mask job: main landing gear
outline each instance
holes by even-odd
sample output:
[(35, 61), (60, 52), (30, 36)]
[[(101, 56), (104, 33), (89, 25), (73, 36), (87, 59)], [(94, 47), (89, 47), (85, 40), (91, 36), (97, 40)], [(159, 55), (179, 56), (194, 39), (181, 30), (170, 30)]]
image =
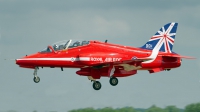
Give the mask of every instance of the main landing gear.
[[(98, 81), (92, 80), (90, 81), (93, 81), (93, 89), (96, 90), (100, 90), (101, 88), (101, 83)], [(116, 86), (118, 83), (118, 79), (115, 77), (111, 77), (109, 82), (111, 82), (109, 83), (113, 86)]]
[(100, 90), (101, 88), (101, 83), (98, 81), (94, 81), (93, 84), (93, 88), (96, 90)]
[(37, 70), (40, 68), (36, 67), (35, 67), (33, 75), (34, 75), (33, 81), (36, 83), (39, 83), (40, 82), (40, 78), (37, 76)]
[(109, 82), (111, 82), (109, 83), (113, 86), (116, 86), (118, 83), (118, 79), (115, 77), (111, 77)]
[[(87, 78), (92, 81), (93, 81), (93, 89), (96, 90), (100, 90), (102, 86), (100, 82), (98, 81), (97, 81), (91, 77)], [(37, 72), (39, 68), (37, 67), (35, 67), (33, 75), (34, 75), (33, 81), (36, 83), (39, 83), (40, 82), (40, 78), (37, 76)], [(109, 81), (112, 86), (116, 86), (118, 83), (118, 79), (115, 77), (110, 77), (110, 80)]]

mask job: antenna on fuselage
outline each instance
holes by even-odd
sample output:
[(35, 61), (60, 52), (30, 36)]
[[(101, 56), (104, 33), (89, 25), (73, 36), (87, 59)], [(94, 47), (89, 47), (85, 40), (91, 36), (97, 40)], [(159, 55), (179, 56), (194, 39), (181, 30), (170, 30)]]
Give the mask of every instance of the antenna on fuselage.
[(108, 40), (105, 40), (105, 42), (106, 44)]

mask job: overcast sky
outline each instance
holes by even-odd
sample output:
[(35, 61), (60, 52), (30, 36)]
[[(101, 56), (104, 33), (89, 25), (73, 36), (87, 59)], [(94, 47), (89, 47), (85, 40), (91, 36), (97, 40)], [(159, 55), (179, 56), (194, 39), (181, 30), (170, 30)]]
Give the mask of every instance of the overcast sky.
[[(40, 112), (56, 110), (60, 112), (75, 109), (89, 107), (99, 108), (108, 107), (119, 108), (117, 107), (131, 106), (139, 108), (147, 108), (154, 104), (158, 106), (163, 107), (170, 105), (175, 105), (180, 108), (184, 108), (187, 104), (200, 102), (200, 60), (197, 58), (200, 57), (200, 14), (200, 0), (184, 2), (181, 0), (170, 0), (166, 1), (162, 0), (101, 0), (58, 0), (60, 1), (50, 0), (0, 0), (0, 90), (0, 111), (15, 110), (25, 112), (36, 110)], [(100, 91), (93, 90), (91, 82), (85, 77), (78, 76), (75, 72), (79, 69), (64, 69), (63, 73), (58, 67), (53, 69), (47, 68), (41, 69), (37, 72), (41, 80), (37, 85), (33, 81), (33, 70), (29, 69), (19, 68), (14, 61), (6, 61), (3, 59), (13, 59), (20, 58), (24, 55), (34, 53), (43, 49), (48, 45), (61, 40), (73, 39), (96, 40), (104, 41), (106, 39), (111, 43), (121, 44), (123, 45), (139, 47), (146, 43), (163, 25), (170, 22), (178, 22), (179, 24), (173, 51), (185, 55), (196, 57), (196, 60), (183, 60), (182, 67), (166, 72), (161, 72), (154, 74), (150, 74), (146, 71), (140, 71), (134, 76), (123, 78), (119, 78), (119, 83), (116, 87), (112, 87), (109, 83), (109, 78), (101, 78), (102, 88)]]

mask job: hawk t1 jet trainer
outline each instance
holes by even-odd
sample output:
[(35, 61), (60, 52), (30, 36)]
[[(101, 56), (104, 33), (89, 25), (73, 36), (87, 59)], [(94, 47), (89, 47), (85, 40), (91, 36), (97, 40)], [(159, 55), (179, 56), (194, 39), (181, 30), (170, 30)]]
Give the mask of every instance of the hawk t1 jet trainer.
[(73, 40), (61, 41), (50, 46), (49, 46), (44, 50), (31, 55), (28, 55), (20, 59), (16, 59), (16, 63), (21, 67), (34, 69), (34, 74), (33, 72), (34, 77), (33, 79), (35, 83), (39, 83), (40, 79), (37, 74), (39, 67), (61, 68), (62, 72), (64, 68), (76, 68), (80, 69), (75, 73), (81, 76), (87, 76), (89, 80), (93, 81), (93, 89), (97, 90), (101, 89), (101, 83), (97, 80), (102, 77), (106, 77), (110, 78), (110, 84), (115, 87), (118, 83), (117, 77), (125, 77), (130, 76), (136, 74), (138, 70), (146, 70), (150, 73), (160, 72), (166, 70), (168, 71), (175, 68), (180, 67), (182, 58), (194, 59), (192, 57), (182, 56), (172, 51), (173, 46), (178, 25), (178, 23), (173, 22), (165, 25), (158, 31), (157, 31), (155, 35), (150, 38), (150, 40), (141, 47), (132, 47), (107, 43), (107, 39), (105, 42), (95, 41), (75, 41)]

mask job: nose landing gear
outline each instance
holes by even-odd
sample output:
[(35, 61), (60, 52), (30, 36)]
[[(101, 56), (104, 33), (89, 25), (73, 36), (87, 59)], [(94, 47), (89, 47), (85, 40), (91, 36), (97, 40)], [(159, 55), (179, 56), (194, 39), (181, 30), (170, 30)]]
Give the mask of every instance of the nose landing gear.
[(34, 75), (33, 81), (36, 83), (39, 83), (40, 82), (40, 78), (37, 76), (37, 70), (40, 68), (36, 67), (35, 67), (33, 75)]
[(40, 78), (38, 76), (34, 76), (33, 80), (35, 83), (39, 83), (40, 82)]

